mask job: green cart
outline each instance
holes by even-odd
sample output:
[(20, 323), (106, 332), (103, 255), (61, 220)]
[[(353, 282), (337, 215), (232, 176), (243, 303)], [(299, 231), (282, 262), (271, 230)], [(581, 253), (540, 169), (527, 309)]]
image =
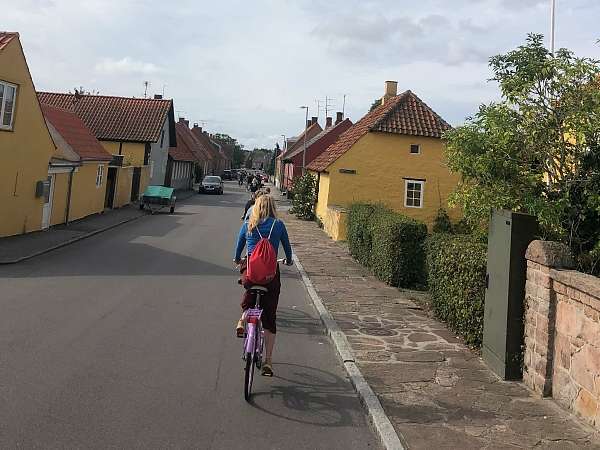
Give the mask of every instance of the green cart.
[(175, 207), (176, 197), (174, 194), (174, 188), (159, 186), (148, 186), (142, 195), (139, 206), (142, 211), (147, 206), (152, 214), (157, 211), (165, 207), (170, 207), (170, 214), (174, 213)]

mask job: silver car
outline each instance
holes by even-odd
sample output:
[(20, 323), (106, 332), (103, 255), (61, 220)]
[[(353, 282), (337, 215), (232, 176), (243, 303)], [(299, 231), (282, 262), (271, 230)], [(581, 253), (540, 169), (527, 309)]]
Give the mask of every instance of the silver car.
[(223, 182), (220, 176), (206, 176), (203, 180), (200, 187), (200, 193), (210, 193), (223, 194)]

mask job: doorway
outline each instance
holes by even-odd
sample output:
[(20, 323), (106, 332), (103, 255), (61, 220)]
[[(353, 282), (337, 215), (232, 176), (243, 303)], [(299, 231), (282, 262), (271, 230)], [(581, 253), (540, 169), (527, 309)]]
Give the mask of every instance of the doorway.
[(105, 199), (104, 207), (112, 209), (113, 205), (116, 187), (117, 168), (113, 167), (109, 167), (108, 170), (107, 175)]
[(42, 215), (42, 223), (41, 228), (44, 230), (49, 228), (50, 224), (52, 209), (53, 196), (54, 186), (54, 175), (48, 175), (47, 180), (47, 186), (44, 190), (44, 201)]
[(139, 167), (135, 167), (133, 171), (132, 186), (131, 196), (130, 200), (133, 202), (138, 200), (140, 188), (141, 176), (141, 168)]

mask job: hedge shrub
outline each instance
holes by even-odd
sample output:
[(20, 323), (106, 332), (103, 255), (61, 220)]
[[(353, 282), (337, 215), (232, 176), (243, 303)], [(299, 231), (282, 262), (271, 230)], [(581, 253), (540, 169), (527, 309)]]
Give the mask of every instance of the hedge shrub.
[(315, 177), (308, 172), (303, 175), (294, 179), (293, 185), (288, 198), (290, 198), (292, 203), (291, 213), (295, 215), (300, 219), (305, 220), (312, 220), (315, 218), (314, 209), (316, 198), (316, 190), (317, 186)]
[(415, 287), (424, 285), (426, 281), (424, 243), (427, 233), (427, 228), (425, 224), (387, 209), (381, 209), (375, 211), (371, 219), (372, 242), (371, 253), (371, 267), (374, 274), (383, 281), (393, 286), (406, 287)]
[(347, 231), (347, 239), (352, 256), (365, 266), (371, 268), (374, 274), (380, 279), (393, 286), (408, 287), (415, 287), (425, 283), (425, 269), (423, 244), (427, 234), (427, 229), (425, 224), (404, 216), (380, 205), (361, 203), (356, 203), (351, 205), (348, 212)]
[(485, 285), (487, 250), (487, 245), (471, 235), (434, 234), (427, 239), (426, 244), (428, 283), (433, 309), (437, 317), (448, 324), (455, 332), (463, 337), (469, 345), (480, 347), (482, 342), (485, 292)]

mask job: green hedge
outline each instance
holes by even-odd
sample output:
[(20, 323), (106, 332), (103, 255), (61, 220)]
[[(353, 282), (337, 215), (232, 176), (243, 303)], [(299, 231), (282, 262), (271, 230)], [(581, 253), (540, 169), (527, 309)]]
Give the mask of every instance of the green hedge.
[(422, 286), (425, 281), (425, 272), (423, 243), (427, 235), (427, 229), (425, 224), (397, 213), (380, 205), (357, 203), (350, 206), (347, 225), (347, 238), (351, 254), (362, 264), (372, 269), (373, 273), (381, 280), (393, 286), (408, 287)]
[(463, 337), (469, 345), (480, 347), (483, 335), (483, 326), (487, 248), (486, 244), (469, 235), (434, 234), (428, 238), (426, 242), (428, 285), (432, 301), (432, 306), (437, 317), (447, 323), (455, 332)]

